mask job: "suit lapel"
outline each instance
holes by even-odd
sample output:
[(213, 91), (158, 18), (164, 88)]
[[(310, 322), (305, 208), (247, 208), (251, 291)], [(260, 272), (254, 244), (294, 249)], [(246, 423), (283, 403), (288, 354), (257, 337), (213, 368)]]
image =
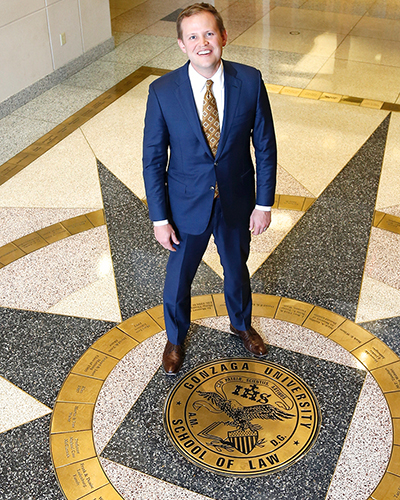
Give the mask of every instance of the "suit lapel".
[[(178, 101), (194, 133), (203, 145), (205, 150), (212, 158), (212, 154), (209, 147), (206, 139), (202, 130), (196, 107), (190, 82), (188, 75), (188, 62), (180, 70), (176, 81), (177, 87), (175, 91)], [(235, 114), (240, 95), (242, 81), (236, 78), (236, 71), (228, 61), (224, 61), (225, 100), (223, 126), (220, 140), (216, 157), (217, 160), (224, 148)]]
[(236, 78), (236, 71), (228, 61), (223, 61), (224, 67), (225, 102), (224, 107), (224, 114), (222, 132), (217, 152), (216, 158), (217, 160), (224, 148), (236, 111), (241, 89), (242, 81)]
[(177, 87), (175, 91), (177, 99), (180, 104), (183, 111), (186, 116), (193, 131), (203, 145), (208, 154), (212, 157), (212, 155), (206, 139), (202, 130), (196, 107), (190, 82), (188, 75), (188, 63), (182, 67), (177, 82)]

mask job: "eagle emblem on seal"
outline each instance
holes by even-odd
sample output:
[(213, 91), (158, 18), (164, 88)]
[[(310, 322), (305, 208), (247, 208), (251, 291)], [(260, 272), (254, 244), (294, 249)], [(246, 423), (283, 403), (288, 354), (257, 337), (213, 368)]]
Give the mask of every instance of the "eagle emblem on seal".
[[(293, 418), (295, 415), (286, 412), (275, 406), (268, 403), (256, 405), (248, 406), (243, 405), (235, 399), (228, 399), (215, 392), (210, 392), (196, 391), (205, 401), (200, 400), (193, 403), (193, 408), (196, 410), (203, 406), (213, 413), (225, 413), (230, 419), (224, 422), (215, 422), (201, 432), (202, 436), (214, 439), (210, 444), (218, 448), (222, 448), (228, 450), (234, 448), (244, 454), (248, 454), (253, 450), (255, 446), (262, 446), (262, 442), (258, 438), (258, 430), (262, 429), (262, 426), (250, 422), (255, 419), (274, 420), (282, 420)], [(210, 434), (221, 423), (224, 425), (235, 427), (235, 431), (228, 432), (228, 439), (223, 440), (217, 436)]]

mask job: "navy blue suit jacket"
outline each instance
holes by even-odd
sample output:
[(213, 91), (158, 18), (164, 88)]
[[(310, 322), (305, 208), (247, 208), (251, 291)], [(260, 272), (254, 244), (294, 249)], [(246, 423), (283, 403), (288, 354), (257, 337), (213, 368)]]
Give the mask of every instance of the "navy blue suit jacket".
[[(188, 74), (188, 64), (158, 79), (150, 85), (145, 122), (143, 150), (143, 171), (150, 217), (154, 221), (168, 219), (181, 231), (190, 234), (200, 234), (205, 231), (211, 216), (215, 184), (218, 180), (221, 205), (225, 221), (229, 226), (248, 225), (251, 213), (256, 203), (264, 206), (273, 205), (276, 179), (276, 143), (270, 105), (260, 72), (254, 68), (233, 62), (223, 61), (225, 85), (225, 108), (220, 143), (214, 160), (202, 130), (195, 103)], [(255, 146), (256, 164), (256, 197), (255, 192), (255, 171), (250, 152), (250, 140)]]

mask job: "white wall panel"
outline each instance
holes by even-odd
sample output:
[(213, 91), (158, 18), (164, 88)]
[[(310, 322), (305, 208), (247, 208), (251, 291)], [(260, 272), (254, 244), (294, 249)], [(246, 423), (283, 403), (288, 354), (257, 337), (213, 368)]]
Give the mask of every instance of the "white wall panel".
[[(83, 50), (80, 21), (78, 4), (78, 0), (62, 0), (48, 7), (48, 11), (50, 34), (50, 38), (53, 52), (54, 62), (54, 69), (58, 69), (70, 61), (81, 55)], [(65, 33), (67, 43), (61, 46), (60, 37), (61, 33)]]
[(45, 0), (0, 0), (0, 27), (15, 21), (25, 16), (33, 13), (39, 10), (44, 8), (45, 4)]
[[(72, 61), (91, 49), (112, 39), (109, 0), (0, 0), (0, 103)], [(66, 44), (61, 45), (60, 36), (64, 32), (66, 36)]]
[(85, 52), (112, 37), (111, 30), (110, 11), (109, 0), (79, 0), (80, 4), (81, 17), (82, 21), (83, 38), (84, 50)]
[(51, 53), (46, 13), (44, 9), (43, 10), (25, 17), (17, 21), (0, 28), (0, 69), (2, 76), (0, 79), (0, 102), (42, 78), (53, 71), (53, 67)]

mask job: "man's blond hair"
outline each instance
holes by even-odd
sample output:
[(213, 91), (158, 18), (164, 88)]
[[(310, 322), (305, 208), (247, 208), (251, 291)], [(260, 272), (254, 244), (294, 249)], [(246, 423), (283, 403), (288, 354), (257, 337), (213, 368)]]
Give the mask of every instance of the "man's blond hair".
[(185, 8), (179, 15), (176, 23), (178, 39), (182, 40), (182, 28), (181, 24), (183, 19), (204, 12), (210, 12), (214, 17), (221, 35), (225, 32), (224, 24), (221, 16), (214, 6), (207, 3), (203, 2), (201, 3), (196, 3)]

